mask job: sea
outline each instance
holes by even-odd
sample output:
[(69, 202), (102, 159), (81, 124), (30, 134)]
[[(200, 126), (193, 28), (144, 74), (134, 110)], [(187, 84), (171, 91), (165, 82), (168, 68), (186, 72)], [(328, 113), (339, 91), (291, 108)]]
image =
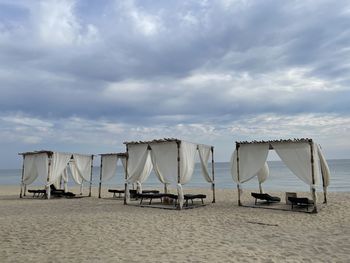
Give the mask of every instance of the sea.
[[(268, 161), (270, 172), (269, 178), (265, 182), (263, 185), (263, 189), (267, 191), (292, 191), (305, 192), (309, 191), (309, 186), (307, 185), (298, 178), (280, 161)], [(327, 161), (331, 172), (330, 183), (328, 190), (330, 192), (350, 192), (350, 159), (335, 159)], [(221, 189), (236, 189), (236, 185), (231, 177), (230, 168), (230, 163), (224, 162), (215, 163), (215, 178), (216, 188)], [(21, 177), (21, 169), (0, 169), (0, 185), (20, 185)], [(190, 182), (183, 187), (188, 188), (210, 188), (210, 184), (205, 181), (201, 173), (201, 168), (199, 163), (197, 162), (193, 176)], [(124, 183), (123, 167), (118, 166), (117, 171), (117, 175), (108, 182), (104, 183), (104, 187), (122, 188)], [(143, 189), (160, 187), (161, 185), (153, 172), (143, 185)], [(258, 182), (256, 177), (242, 185), (243, 189), (258, 190)], [(99, 182), (99, 167), (94, 167), (93, 172), (93, 186), (98, 186)], [(74, 185), (74, 182), (70, 182), (69, 185)], [(35, 182), (32, 186), (36, 186)], [(319, 190), (323, 189), (319, 186)], [(211, 169), (210, 165), (209, 163), (209, 169)]]

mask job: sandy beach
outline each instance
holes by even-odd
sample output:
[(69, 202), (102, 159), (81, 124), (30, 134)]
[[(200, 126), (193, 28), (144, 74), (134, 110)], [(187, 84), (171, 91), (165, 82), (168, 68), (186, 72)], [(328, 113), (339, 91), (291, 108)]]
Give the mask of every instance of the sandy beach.
[[(105, 190), (103, 199), (97, 199), (97, 189), (93, 189), (93, 197), (70, 199), (61, 198), (48, 200), (27, 198), (18, 199), (19, 186), (0, 186), (0, 225), (1, 229), (0, 250), (0, 262), (7, 262), (349, 262), (350, 254), (350, 193), (329, 193), (329, 204), (317, 214), (311, 214), (241, 207), (237, 206), (236, 190), (217, 190), (217, 204), (210, 204), (211, 194), (209, 190), (195, 190), (209, 194), (204, 207), (181, 211), (125, 206), (121, 200), (112, 200)], [(244, 202), (253, 202), (247, 189), (243, 197)], [(275, 193), (282, 198), (284, 193)]]

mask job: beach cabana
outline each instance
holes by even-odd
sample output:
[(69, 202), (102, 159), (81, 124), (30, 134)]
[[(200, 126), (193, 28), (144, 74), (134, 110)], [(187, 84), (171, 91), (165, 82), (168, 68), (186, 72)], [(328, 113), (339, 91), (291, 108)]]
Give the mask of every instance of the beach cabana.
[(113, 177), (117, 176), (116, 175), (118, 160), (120, 160), (124, 168), (125, 173), (126, 175), (126, 171), (127, 153), (106, 153), (104, 154), (100, 154), (101, 158), (100, 171), (99, 194), (98, 197), (101, 198), (101, 193), (102, 183), (105, 182), (110, 181)]
[(293, 174), (297, 176), (301, 181), (310, 186), (310, 189), (314, 206), (313, 212), (317, 213), (316, 187), (322, 178), (322, 183), (324, 195), (324, 203), (327, 203), (327, 188), (329, 184), (329, 180), (330, 172), (324, 156), (319, 146), (311, 139), (307, 139), (280, 140), (241, 142), (236, 142), (236, 148), (231, 157), (231, 172), (233, 179), (237, 184), (238, 192), (238, 205), (242, 205), (240, 197), (241, 191), (241, 184), (250, 180), (259, 173), (263, 175), (259, 179), (259, 183), (265, 181), (268, 175), (268, 170), (266, 170), (266, 162), (269, 150), (274, 150), (287, 167), (291, 170)]
[[(196, 153), (198, 152), (201, 165), (202, 174), (205, 180), (211, 184), (213, 193), (213, 204), (215, 200), (214, 159), (214, 147), (207, 145), (193, 143), (171, 138), (172, 139), (164, 139), (148, 141), (130, 142), (124, 142), (128, 156), (127, 163), (127, 170), (125, 186), (125, 194), (124, 203), (127, 204), (128, 200), (128, 184), (136, 184), (139, 192), (142, 193), (142, 183), (144, 183), (153, 169), (158, 179), (164, 186), (164, 192), (167, 193), (169, 184), (175, 184), (177, 189), (179, 208), (182, 208), (184, 199), (183, 186), (190, 181), (194, 171)], [(212, 168), (210, 176), (207, 165), (211, 154), (212, 160)]]
[(22, 174), (21, 183), (20, 198), (26, 194), (26, 187), (35, 181), (39, 181), (46, 188), (46, 197), (50, 199), (50, 186), (53, 185), (57, 188), (59, 188), (62, 181), (64, 182), (65, 190), (67, 192), (68, 174), (68, 168), (70, 171), (74, 182), (81, 186), (81, 191), (84, 182), (90, 182), (89, 192), (89, 196), (91, 196), (92, 175), (93, 155), (87, 155), (72, 153), (65, 153), (49, 151), (36, 151), (32, 152), (19, 153), (23, 158)]

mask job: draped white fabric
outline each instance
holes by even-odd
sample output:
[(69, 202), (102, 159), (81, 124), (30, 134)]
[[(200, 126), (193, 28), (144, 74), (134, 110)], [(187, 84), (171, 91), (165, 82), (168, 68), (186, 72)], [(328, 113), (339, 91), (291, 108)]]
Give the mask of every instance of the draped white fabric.
[(78, 169), (82, 178), (86, 181), (90, 182), (91, 178), (91, 169), (92, 159), (91, 155), (85, 155), (77, 154), (73, 154), (73, 157), (75, 161), (77, 169)]
[(330, 170), (327, 162), (322, 152), (320, 147), (318, 146), (317, 145), (317, 150), (320, 162), (320, 166), (323, 177), (323, 183), (325, 187), (327, 187), (329, 186)]
[(213, 181), (209, 174), (208, 167), (208, 161), (210, 156), (211, 148), (211, 147), (206, 146), (202, 145), (198, 145), (198, 150), (201, 164), (202, 174), (206, 181), (212, 183)]
[(195, 161), (195, 156), (197, 148), (197, 145), (189, 142), (181, 141), (180, 152), (180, 184), (185, 184), (190, 180), (192, 176), (194, 171)]
[(184, 200), (184, 196), (183, 189), (181, 184), (177, 184), (178, 199), (178, 203), (180, 207), (180, 210), (183, 206)]
[(136, 189), (137, 193), (141, 194), (142, 192), (142, 186), (140, 182), (138, 181), (136, 182), (137, 188)]
[(259, 170), (263, 167), (266, 161), (268, 155), (269, 147), (269, 143), (262, 143), (260, 144), (241, 144), (238, 151), (239, 159), (239, 179), (237, 172), (237, 151), (235, 150), (231, 157), (231, 172), (233, 180), (237, 183), (243, 183), (249, 180), (256, 175)]
[(101, 156), (102, 160), (102, 172), (101, 181), (104, 182), (109, 180), (115, 176), (116, 175), (118, 156), (116, 155), (103, 155)]
[(269, 168), (267, 162), (265, 162), (264, 166), (259, 170), (257, 174), (258, 180), (260, 184), (264, 182), (265, 182), (269, 175)]
[(155, 173), (159, 180), (163, 183), (177, 182), (177, 156), (178, 158), (177, 144), (173, 142), (168, 142), (170, 143), (165, 143), (151, 144), (151, 158), (153, 166)]
[(122, 164), (125, 170), (126, 166), (126, 158), (124, 157), (119, 157), (119, 159), (120, 159)]
[(69, 166), (71, 173), (73, 179), (76, 184), (81, 185), (82, 185), (83, 181), (83, 179), (80, 174), (79, 170), (77, 169), (75, 161), (71, 161), (70, 163), (69, 161)]
[(133, 145), (128, 145), (128, 151), (129, 155), (128, 164), (128, 173), (129, 177), (127, 181), (130, 183), (136, 183), (138, 180), (141, 184), (142, 183), (147, 179), (152, 169), (152, 163), (150, 155), (148, 148), (148, 145), (144, 144), (131, 144)]
[(26, 155), (24, 158), (24, 170), (23, 183), (27, 185), (32, 184), (30, 183), (34, 182), (38, 175), (37, 170), (35, 164), (35, 156), (33, 155)]
[(62, 179), (64, 183), (64, 191), (67, 192), (68, 192), (68, 166), (66, 166), (62, 175)]
[(45, 152), (41, 154), (25, 155), (24, 162), (24, 171), (23, 182), (25, 185), (29, 185), (35, 181), (37, 179), (39, 179), (42, 183), (46, 184), (47, 179), (48, 167), (48, 156)]
[(59, 153), (55, 152), (52, 156), (50, 168), (50, 173), (49, 180), (46, 185), (49, 186), (57, 181), (61, 176), (64, 170), (68, 164), (71, 157), (71, 154), (63, 153)]
[[(273, 147), (281, 159), (292, 172), (300, 179), (308, 185), (313, 186), (312, 178), (311, 157), (310, 143), (272, 143)], [(319, 175), (317, 167), (315, 170), (315, 186), (318, 182)]]

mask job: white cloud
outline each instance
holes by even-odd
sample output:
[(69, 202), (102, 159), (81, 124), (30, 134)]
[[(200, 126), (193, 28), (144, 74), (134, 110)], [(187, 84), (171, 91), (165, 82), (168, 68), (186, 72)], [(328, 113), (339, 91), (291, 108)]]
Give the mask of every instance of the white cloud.
[(38, 29), (41, 40), (45, 43), (55, 46), (77, 44), (85, 44), (97, 40), (98, 32), (97, 28), (92, 24), (82, 25), (74, 12), (76, 1), (74, 0), (46, 0), (40, 2), (38, 9), (32, 7), (33, 18)]
[(133, 0), (126, 1), (117, 1), (117, 9), (121, 11), (123, 18), (128, 21), (123, 21), (123, 23), (130, 22), (135, 31), (146, 36), (152, 36), (158, 34), (162, 29), (163, 31), (163, 26), (161, 18), (159, 14), (153, 14), (142, 9), (137, 6)]

